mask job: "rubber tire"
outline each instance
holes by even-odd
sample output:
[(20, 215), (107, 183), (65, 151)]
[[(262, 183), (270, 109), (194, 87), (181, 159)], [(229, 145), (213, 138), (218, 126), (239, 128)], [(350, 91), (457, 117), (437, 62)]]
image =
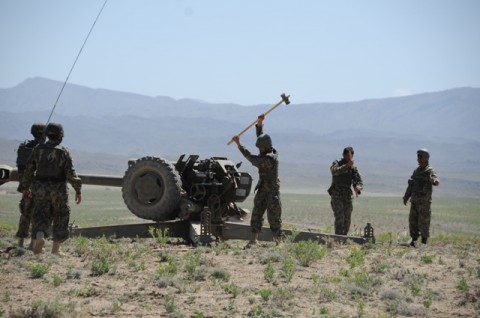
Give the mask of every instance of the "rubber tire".
[(124, 175), (122, 186), (122, 195), (125, 203), (130, 211), (137, 216), (141, 218), (156, 221), (162, 221), (173, 220), (178, 213), (182, 189), (181, 184), (181, 179), (173, 164), (161, 158), (148, 156), (138, 159), (133, 162), (129, 162), (129, 166)]

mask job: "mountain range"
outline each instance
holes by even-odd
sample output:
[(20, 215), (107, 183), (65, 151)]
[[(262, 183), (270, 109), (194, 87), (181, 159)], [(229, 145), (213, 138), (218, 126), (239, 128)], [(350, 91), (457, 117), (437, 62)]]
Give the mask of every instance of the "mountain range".
[[(288, 191), (324, 193), (330, 182), (329, 167), (333, 160), (339, 159), (344, 146), (354, 146), (356, 163), (364, 179), (366, 194), (386, 194), (403, 195), (407, 181), (416, 165), (416, 149), (427, 148), (431, 153), (431, 163), (436, 169), (441, 179), (441, 185), (435, 192), (443, 196), (480, 196), (480, 170), (476, 163), (480, 153), (480, 88), (454, 88), (449, 90), (393, 98), (364, 100), (355, 102), (296, 104), (294, 93), (290, 98), (291, 104), (281, 106), (266, 117), (264, 130), (271, 135), (275, 146), (280, 153), (282, 190)], [(193, 99), (176, 100), (168, 97), (153, 97), (68, 84), (54, 110), (51, 121), (63, 123), (65, 131), (64, 145), (72, 150), (77, 171), (83, 173), (122, 174), (126, 168), (128, 159), (151, 155), (163, 157), (169, 160), (176, 160), (180, 154), (198, 154), (201, 158), (224, 156), (235, 162), (243, 161), (242, 170), (250, 171), (256, 179), (256, 172), (233, 145), (227, 146), (227, 142), (280, 99), (280, 94), (272, 97), (272, 105), (259, 105), (215, 104)], [(20, 141), (31, 138), (29, 130), (32, 123), (47, 121), (63, 83), (39, 77), (28, 79), (13, 88), (0, 89), (0, 164), (14, 165), (16, 148)], [(240, 137), (242, 142), (254, 153), (255, 132), (253, 128)]]

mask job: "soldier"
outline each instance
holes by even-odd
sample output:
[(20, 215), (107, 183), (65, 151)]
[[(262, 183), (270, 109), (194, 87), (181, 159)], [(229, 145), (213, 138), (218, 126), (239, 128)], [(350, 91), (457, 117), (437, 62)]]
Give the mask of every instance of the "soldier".
[(257, 244), (258, 236), (262, 229), (265, 211), (267, 211), (267, 217), (270, 227), (274, 234), (274, 238), (277, 244), (280, 242), (282, 236), (281, 223), (280, 181), (278, 175), (279, 168), (278, 153), (276, 149), (272, 147), (272, 140), (268, 134), (263, 134), (263, 121), (266, 115), (262, 114), (258, 118), (256, 126), (256, 134), (257, 138), (256, 145), (259, 149), (259, 155), (253, 155), (241, 144), (239, 136), (235, 136), (231, 139), (237, 144), (238, 148), (245, 158), (250, 161), (252, 165), (258, 168), (259, 176), (259, 180), (255, 188), (256, 194), (254, 198), (254, 206), (251, 218), (252, 235), (247, 247)]
[[(34, 147), (45, 142), (45, 125), (41, 123), (36, 123), (31, 126), (31, 133), (35, 139), (31, 140), (28, 140), (20, 144), (17, 153), (17, 158), (16, 163), (19, 179), (19, 184), (17, 190), (18, 192), (23, 193), (23, 188), (21, 184), (27, 161), (32, 152)], [(21, 213), (19, 221), (18, 229), (16, 236), (18, 239), (18, 243), (19, 247), (23, 247), (24, 243), (24, 239), (28, 237), (29, 235), (33, 209), (33, 203), (31, 199), (22, 197), (19, 206), (20, 213)], [(33, 250), (33, 236), (28, 248)]]
[(34, 247), (34, 254), (41, 253), (53, 223), (52, 234), (53, 244), (52, 253), (60, 256), (60, 243), (64, 241), (68, 238), (68, 228), (70, 212), (70, 208), (68, 202), (68, 194), (67, 181), (72, 185), (76, 193), (75, 200), (78, 205), (81, 201), (81, 181), (74, 170), (71, 156), (67, 149), (60, 145), (64, 135), (62, 124), (53, 123), (49, 123), (46, 128), (47, 142), (36, 147), (33, 151), (28, 161), (22, 183), (25, 198), (32, 198), (36, 201), (33, 216), (33, 228), (31, 232), (35, 234)]
[(331, 197), (331, 206), (334, 213), (335, 221), (335, 234), (340, 235), (347, 235), (350, 227), (352, 210), (353, 210), (352, 199), (353, 192), (351, 191), (352, 185), (356, 196), (358, 197), (363, 189), (363, 182), (360, 174), (353, 160), (354, 151), (352, 147), (346, 147), (343, 151), (343, 159), (334, 161), (331, 166), (330, 169), (332, 176), (332, 183), (328, 191)]
[(410, 245), (416, 248), (418, 237), (421, 235), (422, 246), (426, 246), (429, 235), (429, 230), (431, 219), (431, 212), (432, 186), (438, 186), (440, 182), (433, 168), (429, 164), (429, 152), (425, 149), (421, 149), (417, 151), (417, 156), (418, 168), (415, 169), (411, 177), (408, 181), (408, 185), (403, 200), (405, 206), (410, 198), (411, 204), (409, 218), (409, 228), (411, 239)]

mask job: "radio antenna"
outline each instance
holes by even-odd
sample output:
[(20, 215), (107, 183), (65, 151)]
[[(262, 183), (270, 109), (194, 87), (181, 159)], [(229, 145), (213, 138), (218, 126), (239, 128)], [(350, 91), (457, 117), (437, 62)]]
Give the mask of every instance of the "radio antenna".
[(105, 1), (99, 12), (88, 33), (83, 44), (80, 49), (72, 66), (65, 80), (56, 100), (46, 123), (47, 124), (49, 123), (52, 116), (56, 108), (58, 102), (66, 85), (79, 57), (82, 52), (91, 33), (94, 27), (102, 12), (108, 1), (109, 0), (105, 0)]

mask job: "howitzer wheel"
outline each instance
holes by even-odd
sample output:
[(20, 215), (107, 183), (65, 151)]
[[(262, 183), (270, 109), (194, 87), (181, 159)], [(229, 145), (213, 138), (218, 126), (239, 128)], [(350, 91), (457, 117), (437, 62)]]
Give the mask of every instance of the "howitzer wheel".
[(161, 221), (170, 220), (175, 218), (175, 213), (179, 205), (181, 194), (181, 180), (179, 175), (172, 164), (160, 158), (154, 157), (143, 157), (130, 164), (123, 179), (122, 190), (122, 195), (125, 203), (131, 212), (141, 218), (157, 221)]

